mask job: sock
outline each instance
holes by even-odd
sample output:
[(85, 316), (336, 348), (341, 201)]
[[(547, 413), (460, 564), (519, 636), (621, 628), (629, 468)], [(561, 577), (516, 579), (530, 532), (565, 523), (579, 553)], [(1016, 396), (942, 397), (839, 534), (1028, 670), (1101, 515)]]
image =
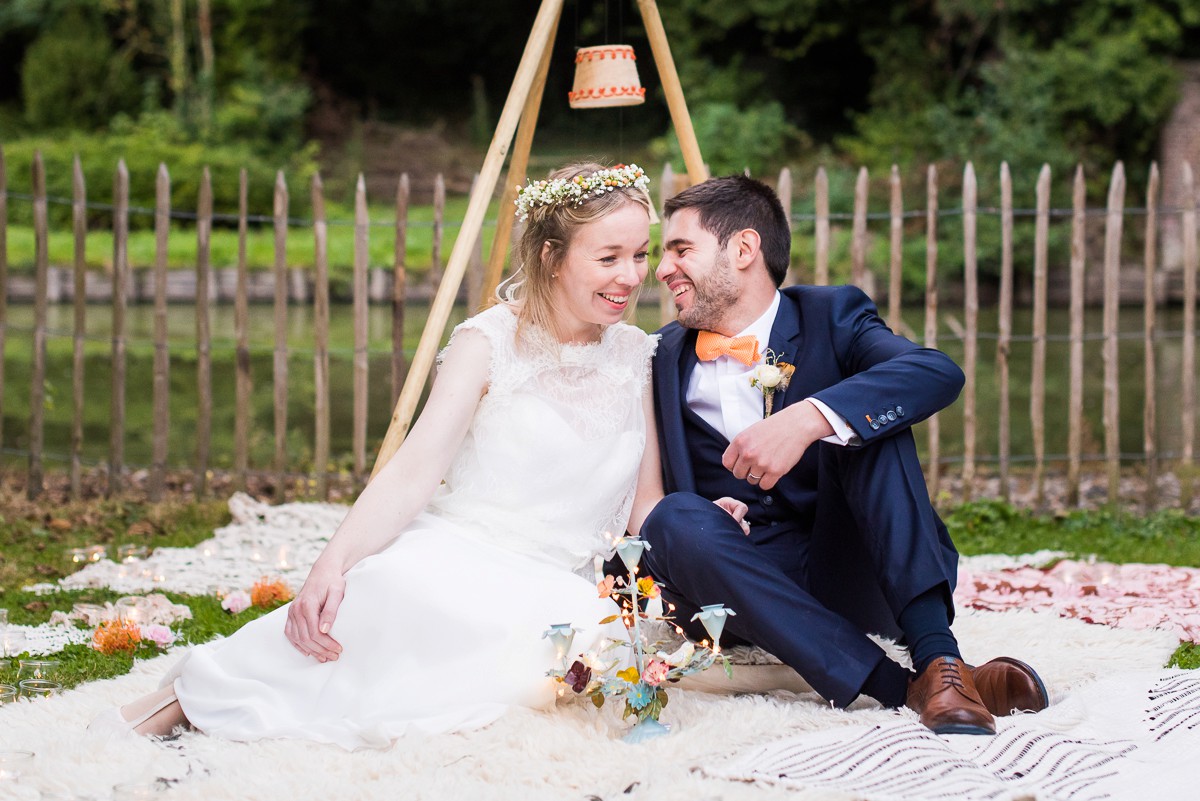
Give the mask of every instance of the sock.
[(895, 708), (902, 706), (906, 701), (908, 685), (912, 673), (886, 656), (880, 661), (866, 679), (860, 692), (877, 700), (886, 707)]
[(939, 586), (926, 591), (911, 601), (900, 614), (898, 622), (906, 637), (915, 673), (919, 676), (934, 659), (943, 656), (961, 657), (957, 642), (950, 629), (943, 587)]

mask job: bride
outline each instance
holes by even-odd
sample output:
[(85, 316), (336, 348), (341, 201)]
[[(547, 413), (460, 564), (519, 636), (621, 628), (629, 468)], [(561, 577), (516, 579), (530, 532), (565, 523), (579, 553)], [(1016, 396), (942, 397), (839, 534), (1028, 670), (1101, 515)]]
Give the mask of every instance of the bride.
[[(294, 601), (223, 639), (193, 649), (156, 692), (97, 718), (92, 727), (162, 735), (183, 724), (226, 739), (298, 738), (353, 747), (382, 747), (408, 732), (448, 732), (485, 726), (511, 706), (549, 708), (557, 695), (546, 673), (555, 663), (552, 645), (541, 635), (551, 623), (572, 622), (581, 648), (596, 646), (606, 634), (596, 622), (615, 611), (596, 591), (593, 558), (627, 529), (635, 534), (662, 492), (648, 378), (657, 339), (622, 321), (647, 273), (651, 206), (642, 169), (582, 164), (566, 167), (520, 191), (517, 210), (527, 221), (516, 253), (522, 271), (504, 301), (461, 324), (453, 333), (423, 412), (399, 450), (361, 494), (316, 562)], [(745, 506), (723, 498), (717, 503), (740, 519)]]

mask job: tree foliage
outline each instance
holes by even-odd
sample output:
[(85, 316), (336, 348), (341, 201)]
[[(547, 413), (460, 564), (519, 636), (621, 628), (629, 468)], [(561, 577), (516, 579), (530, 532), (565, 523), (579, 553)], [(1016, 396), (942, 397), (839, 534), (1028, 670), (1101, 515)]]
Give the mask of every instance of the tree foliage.
[[(1119, 158), (1135, 166), (1148, 160), (1178, 87), (1173, 58), (1200, 58), (1200, 0), (909, 0), (658, 0), (691, 109), (717, 163), (737, 169), (755, 163), (765, 169), (797, 156), (826, 151), (874, 167), (970, 157), (982, 163), (1009, 160), (1016, 174), (1033, 173), (1044, 160), (1060, 171), (1080, 161), (1097, 173)], [(321, 0), (212, 0), (215, 113), (200, 120), (194, 116), (199, 56), (193, 0), (7, 0), (0, 4), (0, 121), (10, 118), (14, 102), (34, 127), (105, 128), (116, 115), (170, 109), (197, 140), (248, 139), (284, 151), (302, 141), (304, 116), (316, 92), (350, 100), (360, 116), (419, 123), (448, 119), (483, 131), (490, 110), (502, 106), (540, 0)], [(669, 125), (661, 102), (617, 115), (567, 111), (561, 100), (569, 86), (571, 53), (576, 46), (626, 39), (640, 49), (642, 78), (652, 98), (661, 95), (633, 0), (598, 3), (576, 0), (565, 5), (541, 125), (594, 134), (617, 120), (635, 136)], [(172, 67), (172, 3), (182, 3), (188, 22), (183, 49), (187, 81)]]
[(22, 83), (26, 117), (32, 125), (43, 128), (60, 127), (94, 128), (106, 124), (114, 114), (136, 107), (136, 81), (131, 65), (116, 53), (102, 20), (96, 15), (76, 6), (70, 9), (45, 30), (27, 50), (22, 65)]

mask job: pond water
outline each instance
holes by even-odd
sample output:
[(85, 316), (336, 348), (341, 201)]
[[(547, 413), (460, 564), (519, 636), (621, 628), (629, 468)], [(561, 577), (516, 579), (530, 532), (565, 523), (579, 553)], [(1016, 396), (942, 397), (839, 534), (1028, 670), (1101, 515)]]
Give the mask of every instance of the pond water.
[[(195, 460), (196, 397), (195, 314), (191, 306), (171, 306), (167, 315), (171, 361), (169, 463), (184, 468)], [(153, 308), (135, 305), (127, 310), (126, 463), (134, 467), (150, 464), (152, 427)], [(311, 307), (288, 308), (289, 365), (288, 454), (293, 471), (312, 468), (314, 398)], [(31, 306), (13, 305), (9, 309), (3, 394), (3, 445), (6, 462), (22, 462), (27, 448), (33, 312)], [(72, 409), (72, 307), (50, 306), (46, 388), (45, 449), (48, 468), (61, 464), (69, 450)], [(106, 462), (111, 398), (111, 312), (107, 306), (88, 306), (85, 380), (84, 458), (91, 462)], [(269, 469), (274, 451), (272, 374), (274, 331), (272, 306), (251, 306), (250, 319), (252, 391), (250, 441), (251, 469)], [(352, 307), (338, 304), (330, 313), (331, 451), (335, 469), (352, 463)], [(213, 410), (211, 465), (228, 468), (233, 462), (234, 396), (234, 314), (231, 305), (212, 310)], [(1159, 449), (1165, 454), (1180, 450), (1182, 312), (1178, 308), (1159, 311), (1156, 350)], [(1142, 451), (1143, 377), (1142, 310), (1125, 308), (1120, 314), (1121, 452), (1138, 455)], [(1068, 315), (1064, 309), (1048, 313), (1046, 427), (1047, 455), (1066, 454), (1069, 371)], [(376, 306), (369, 309), (369, 371), (368, 449), (373, 451), (386, 430), (392, 407), (390, 342), (392, 321), (390, 307)], [(1015, 315), (1010, 360), (1011, 446), (1014, 462), (1033, 458), (1029, 413), (1031, 362), (1031, 312), (1020, 309)], [(984, 461), (998, 452), (999, 399), (996, 360), (997, 313), (981, 310), (977, 379), (977, 455)], [(1084, 452), (1103, 454), (1103, 371), (1100, 310), (1089, 310), (1085, 325)], [(941, 414), (943, 458), (962, 455), (962, 398)], [(406, 311), (406, 351), (409, 359), (418, 342), (429, 307), (413, 304)], [(961, 365), (964, 348), (948, 327), (942, 326), (940, 347)], [(648, 292), (639, 311), (639, 324), (650, 331), (657, 327), (658, 309)], [(923, 309), (906, 310), (904, 320), (913, 331), (923, 331)], [(456, 308), (452, 322), (464, 319), (466, 309)], [(918, 444), (924, 451), (927, 434), (918, 429)], [(945, 310), (961, 319), (961, 308)]]

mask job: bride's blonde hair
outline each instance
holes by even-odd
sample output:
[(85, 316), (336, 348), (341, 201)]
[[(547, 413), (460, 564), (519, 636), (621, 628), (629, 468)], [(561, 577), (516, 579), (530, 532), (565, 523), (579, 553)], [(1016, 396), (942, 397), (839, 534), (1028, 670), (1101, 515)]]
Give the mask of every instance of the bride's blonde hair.
[[(517, 268), (511, 277), (498, 288), (497, 293), (501, 300), (520, 303), (518, 322), (521, 331), (530, 324), (552, 335), (556, 333), (553, 303), (553, 287), (576, 230), (582, 226), (601, 219), (629, 202), (643, 207), (653, 219), (652, 202), (646, 190), (636, 186), (618, 186), (609, 191), (589, 197), (580, 203), (560, 202), (538, 205), (530, 209), (513, 255)], [(603, 165), (596, 163), (578, 163), (565, 166), (551, 173), (550, 180), (563, 179), (568, 181), (606, 169)], [(551, 245), (543, 256), (546, 243)]]

